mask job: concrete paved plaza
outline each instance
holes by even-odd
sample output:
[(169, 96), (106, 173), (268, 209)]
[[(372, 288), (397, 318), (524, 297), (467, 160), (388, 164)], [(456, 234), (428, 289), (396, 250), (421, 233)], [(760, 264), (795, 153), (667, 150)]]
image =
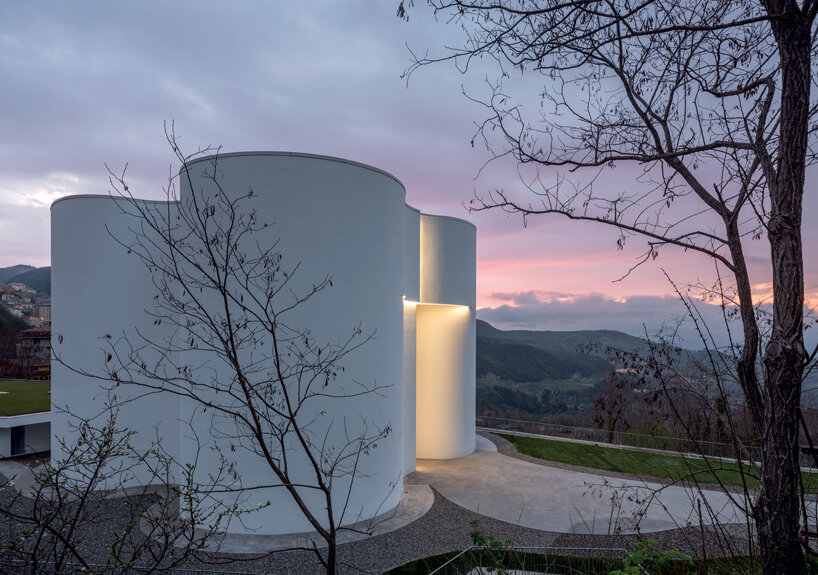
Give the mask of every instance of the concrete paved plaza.
[[(702, 524), (745, 522), (745, 514), (726, 494), (715, 490), (698, 491), (684, 486), (664, 486), (660, 484), (580, 472), (537, 464), (500, 454), (488, 439), (478, 436), (478, 451), (471, 455), (453, 460), (418, 460), (416, 472), (406, 479), (411, 484), (428, 484), (456, 504), (475, 512), (511, 523), (552, 532), (602, 534), (652, 532), (700, 524), (696, 499), (701, 499)], [(740, 501), (741, 495), (735, 494), (736, 501)]]

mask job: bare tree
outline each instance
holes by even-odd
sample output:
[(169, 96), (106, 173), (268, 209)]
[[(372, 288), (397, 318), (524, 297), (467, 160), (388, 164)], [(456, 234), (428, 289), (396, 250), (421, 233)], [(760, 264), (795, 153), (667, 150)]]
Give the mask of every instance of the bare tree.
[(19, 377), (19, 368), (16, 359), (17, 352), (16, 349), (17, 337), (21, 331), (25, 330), (28, 326), (24, 320), (13, 315), (4, 307), (0, 307), (0, 373), (6, 376)]
[[(171, 327), (172, 337), (153, 337), (140, 330), (105, 337), (106, 362), (103, 370), (71, 368), (104, 383), (111, 389), (138, 389), (141, 394), (165, 393), (179, 398), (192, 410), (190, 429), (206, 427), (216, 449), (221, 452), (229, 477), (210, 494), (241, 504), (266, 489), (284, 490), (318, 537), (293, 548), (312, 551), (327, 573), (336, 573), (338, 534), (347, 531), (368, 533), (371, 528), (350, 504), (355, 479), (361, 476), (361, 460), (391, 432), (390, 424), (378, 428), (362, 418), (353, 421), (334, 416), (332, 407), (381, 390), (379, 384), (354, 381), (344, 375), (344, 360), (373, 337), (356, 324), (336, 342), (322, 342), (290, 318), (317, 294), (332, 287), (332, 277), (321, 277), (302, 293), (293, 285), (299, 265), (287, 266), (276, 244), (270, 241), (271, 225), (258, 220), (253, 205), (254, 190), (224, 190), (219, 175), (218, 154), (194, 169), (205, 171), (210, 190), (203, 193), (192, 181), (190, 160), (211, 150), (183, 155), (171, 130), (167, 138), (182, 167), (178, 177), (171, 177), (166, 191), (168, 203), (145, 202), (132, 197), (124, 173), (111, 175), (112, 197), (123, 211), (133, 217), (132, 235), (111, 235), (133, 257), (141, 258), (157, 289), (153, 307), (145, 311), (152, 323)], [(240, 459), (246, 460), (248, 451), (269, 473), (244, 473)], [(191, 470), (197, 481), (207, 470)], [(187, 184), (187, 192), (178, 195), (176, 187)]]
[[(747, 406), (762, 442), (761, 481), (752, 509), (757, 528), (764, 573), (804, 573), (805, 563), (799, 540), (800, 527), (798, 441), (802, 374), (811, 356), (804, 348), (804, 283), (801, 226), (806, 167), (815, 160), (815, 65), (817, 1), (793, 0), (551, 0), (489, 1), (429, 0), (434, 12), (460, 25), (465, 34), (461, 45), (438, 57), (418, 57), (408, 72), (429, 63), (452, 60), (465, 72), (476, 58), (491, 57), (501, 66), (501, 79), (491, 84), (489, 98), (476, 98), (488, 111), (477, 132), (494, 156), (511, 156), (524, 168), (535, 168), (524, 177), (531, 195), (524, 197), (500, 189), (474, 199), (474, 210), (498, 208), (527, 217), (551, 214), (612, 227), (619, 231), (618, 247), (633, 235), (647, 240), (642, 263), (654, 259), (662, 248), (675, 247), (709, 257), (733, 280), (743, 330), (735, 367)], [(766, 342), (760, 337), (745, 253), (745, 240), (753, 237), (769, 241), (773, 290), (772, 330)], [(504, 88), (502, 81), (514, 74), (537, 74), (542, 78), (541, 107), (532, 117)], [(636, 165), (642, 174), (624, 192), (594, 183), (600, 171), (629, 164)], [(557, 174), (554, 183), (547, 183), (538, 168)], [(405, 17), (411, 2), (399, 4), (398, 16)]]
[[(32, 468), (27, 474), (8, 478), (0, 488), (0, 573), (34, 575), (80, 571), (102, 575), (164, 572), (196, 559), (209, 560), (209, 550), (219, 522), (214, 517), (227, 517), (237, 512), (236, 507), (213, 502), (207, 491), (220, 483), (219, 478), (208, 486), (194, 485), (191, 468), (177, 473), (177, 464), (158, 441), (143, 451), (133, 446), (134, 431), (120, 428), (117, 423), (117, 411), (110, 403), (106, 410), (93, 419), (76, 418), (71, 440), (62, 443), (62, 457)], [(144, 477), (145, 468), (149, 471), (149, 479), (139, 485), (130, 480), (137, 466)]]

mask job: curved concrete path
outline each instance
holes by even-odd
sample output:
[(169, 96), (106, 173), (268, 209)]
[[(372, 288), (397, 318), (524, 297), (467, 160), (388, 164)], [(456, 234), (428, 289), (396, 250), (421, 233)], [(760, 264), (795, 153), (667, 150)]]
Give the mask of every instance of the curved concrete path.
[[(26, 497), (30, 497), (34, 495), (36, 491), (35, 472), (44, 465), (41, 465), (33, 468), (14, 460), (6, 459), (0, 461), (0, 474), (7, 479), (9, 485), (15, 488)], [(2, 480), (0, 480), (0, 484), (3, 484)]]
[[(338, 533), (336, 541), (340, 544), (347, 543), (386, 533), (405, 526), (423, 516), (434, 504), (434, 495), (427, 485), (417, 484), (415, 485), (404, 485), (401, 502), (395, 509), (380, 515), (370, 520), (357, 523)], [(297, 548), (310, 549), (314, 547), (323, 548), (327, 543), (315, 532), (306, 532), (284, 535), (234, 534), (226, 534), (213, 540), (208, 546), (211, 552), (232, 553), (260, 553)]]
[(696, 501), (701, 498), (702, 524), (745, 522), (746, 514), (721, 491), (705, 490), (700, 493), (691, 488), (616, 478), (539, 465), (497, 453), (495, 445), (487, 446), (488, 440), (478, 436), (478, 451), (471, 455), (453, 460), (417, 460), (417, 472), (406, 478), (409, 483), (430, 485), (456, 504), (484, 515), (522, 526), (554, 532), (602, 534), (652, 532), (700, 524)]
[[(472, 455), (452, 460), (417, 460), (417, 470), (404, 479), (404, 497), (398, 508), (358, 527), (375, 535), (403, 527), (424, 515), (432, 506), (434, 499), (430, 485), (454, 503), (477, 513), (514, 524), (545, 531), (565, 533), (618, 534), (654, 532), (700, 524), (697, 503), (701, 499), (702, 523), (743, 523), (747, 516), (725, 493), (714, 490), (697, 491), (692, 488), (616, 478), (540, 465), (498, 453), (495, 444), (485, 437), (477, 436), (477, 450)], [(223, 552), (242, 553), (274, 550), (299, 545), (321, 544), (312, 532), (284, 536), (246, 535), (227, 535), (215, 545)], [(12, 484), (26, 495), (33, 489), (33, 473), (27, 466), (13, 461), (0, 462), (0, 473), (12, 478)], [(361, 533), (347, 532), (340, 542), (348, 542), (368, 536)]]

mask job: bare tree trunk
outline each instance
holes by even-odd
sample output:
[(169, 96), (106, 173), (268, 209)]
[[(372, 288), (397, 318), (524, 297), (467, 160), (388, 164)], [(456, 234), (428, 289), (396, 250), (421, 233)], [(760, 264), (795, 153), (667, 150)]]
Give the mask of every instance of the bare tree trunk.
[(764, 363), (766, 384), (765, 423), (762, 433), (762, 467), (761, 482), (755, 510), (764, 575), (805, 573), (805, 563), (798, 539), (800, 521), (798, 440), (799, 432), (797, 413), (800, 406), (801, 383), (805, 354), (803, 339), (803, 317), (804, 283), (801, 226), (808, 130), (810, 82), (810, 25), (804, 23), (802, 13), (767, 2), (769, 12), (780, 14), (782, 18), (770, 20), (779, 45), (782, 69), (782, 87), (780, 147), (777, 181), (771, 187), (771, 216), (768, 228), (773, 272), (774, 320), (771, 338), (764, 352)]
[(762, 397), (758, 379), (757, 364), (759, 341), (759, 332), (752, 295), (752, 288), (744, 256), (740, 233), (736, 219), (739, 214), (733, 213), (725, 223), (730, 251), (734, 264), (734, 274), (739, 301), (743, 331), (743, 345), (736, 366), (738, 378), (751, 413), (753, 423), (759, 433), (763, 433), (764, 421), (764, 402)]
[(337, 546), (336, 542), (335, 533), (333, 532), (331, 539), (328, 543), (327, 555), (326, 562), (326, 574), (333, 574), (337, 573), (337, 559), (336, 555), (337, 551)]

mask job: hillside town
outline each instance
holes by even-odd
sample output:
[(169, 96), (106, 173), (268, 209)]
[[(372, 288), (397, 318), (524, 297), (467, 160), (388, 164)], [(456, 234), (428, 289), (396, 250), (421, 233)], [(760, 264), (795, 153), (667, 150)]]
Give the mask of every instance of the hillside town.
[(20, 281), (10, 281), (0, 285), (0, 377), (43, 380), (50, 380), (51, 330), (51, 309), (50, 294), (36, 289)]

